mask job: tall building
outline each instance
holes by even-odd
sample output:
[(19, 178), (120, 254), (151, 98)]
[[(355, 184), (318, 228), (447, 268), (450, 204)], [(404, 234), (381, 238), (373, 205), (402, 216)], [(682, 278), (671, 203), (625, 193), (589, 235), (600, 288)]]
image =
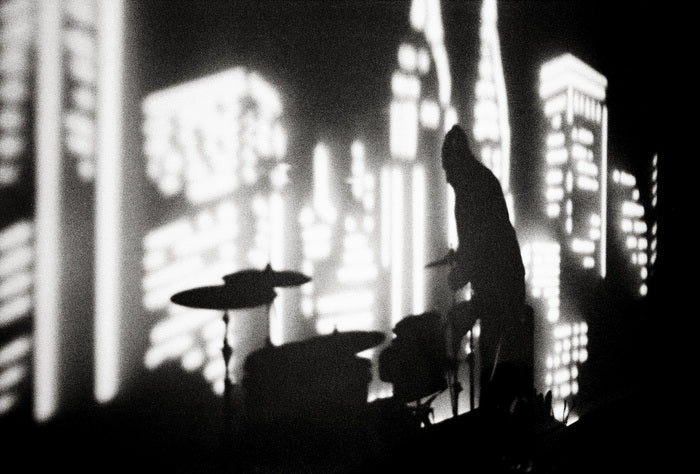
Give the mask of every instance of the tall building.
[[(398, 69), (392, 74), (391, 86), (392, 96), (389, 127), (390, 155), (380, 173), (381, 262), (383, 271), (388, 275), (390, 297), (387, 308), (392, 327), (406, 315), (423, 313), (431, 305), (433, 288), (427, 288), (425, 263), (430, 259), (426, 251), (445, 252), (447, 236), (439, 231), (439, 227), (448, 220), (443, 199), (431, 200), (428, 190), (441, 189), (443, 197), (447, 192), (438, 158), (444, 132), (456, 122), (456, 113), (451, 104), (452, 80), (445, 44), (440, 2), (435, 0), (425, 1), (412, 1), (410, 12), (410, 31), (398, 47)], [(428, 232), (427, 229), (438, 225), (438, 232)]]
[(573, 266), (586, 270), (595, 271), (603, 278), (606, 273), (607, 180), (608, 167), (607, 148), (608, 119), (605, 102), (607, 79), (572, 54), (565, 54), (547, 62), (541, 67), (539, 93), (544, 103), (544, 114), (548, 123), (547, 127), (545, 160), (546, 164), (546, 189), (545, 193), (546, 213), (563, 245), (562, 254), (567, 261), (570, 257)]
[[(153, 227), (142, 237), (142, 307), (157, 320), (150, 331), (144, 363), (151, 371), (170, 361), (179, 361), (185, 371), (200, 371), (216, 392), (223, 393), (225, 368), (220, 352), (224, 331), (221, 312), (187, 308), (170, 303), (171, 295), (195, 287), (223, 284), (222, 276), (248, 268), (263, 269), (268, 263), (276, 270), (286, 269), (289, 254), (286, 241), (288, 221), (287, 196), (286, 132), (282, 125), (282, 101), (276, 88), (259, 75), (244, 68), (235, 68), (152, 93), (143, 99), (145, 171), (157, 192), (160, 212)], [(262, 347), (268, 337), (276, 345), (285, 341), (284, 317), (287, 312), (285, 292), (280, 290), (272, 308), (240, 309), (232, 319), (230, 333), (234, 353), (229, 367), (234, 380), (241, 375), (244, 358), (253, 350)]]
[(631, 297), (647, 296), (650, 260), (649, 256), (650, 250), (648, 238), (650, 230), (646, 220), (645, 211), (635, 176), (623, 170), (615, 169), (611, 172), (610, 195), (610, 220), (611, 228), (610, 236), (615, 239), (614, 246), (611, 241), (611, 251), (614, 247), (615, 252), (610, 254), (610, 272), (616, 285), (626, 290)]
[(571, 54), (564, 54), (545, 63), (540, 70), (539, 96), (542, 100), (547, 127), (544, 153), (545, 175), (544, 198), (546, 218), (549, 222), (547, 233), (559, 244), (559, 283), (555, 297), (548, 304), (545, 326), (537, 331), (540, 340), (538, 353), (545, 356), (544, 371), (540, 360), (535, 362), (540, 368), (535, 386), (552, 391), (555, 416), (572, 421), (577, 415), (570, 411), (580, 390), (578, 379), (580, 367), (588, 358), (588, 310), (580, 297), (585, 288), (593, 289), (607, 271), (608, 171), (607, 142), (607, 108), (605, 104), (607, 81), (605, 77)]
[(484, 0), (481, 10), (480, 37), (480, 57), (478, 65), (479, 76), (475, 88), (475, 95), (473, 135), (478, 148), (477, 155), (484, 165), (489, 168), (500, 182), (508, 207), (510, 219), (514, 222), (513, 198), (510, 185), (511, 170), (510, 153), (511, 134), (505, 80), (503, 70), (497, 24), (497, 7), (496, 0)]

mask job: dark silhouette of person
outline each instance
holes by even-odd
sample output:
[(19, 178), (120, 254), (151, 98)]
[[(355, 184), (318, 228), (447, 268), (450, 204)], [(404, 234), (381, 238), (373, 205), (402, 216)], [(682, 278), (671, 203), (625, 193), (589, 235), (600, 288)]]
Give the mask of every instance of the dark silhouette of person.
[(480, 320), (481, 331), (478, 342), (480, 361), (480, 374), (479, 407), (508, 407), (517, 399), (529, 396), (532, 389), (531, 372), (531, 352), (533, 342), (525, 321), (526, 315), (524, 269), (516, 233), (510, 221), (505, 199), (499, 181), (489, 169), (477, 160), (471, 151), (466, 132), (456, 124), (446, 135), (442, 149), (442, 163), (448, 184), (455, 190), (455, 214), (459, 243), (448, 279), (452, 290), (457, 291), (470, 282), (473, 292), (471, 300), (455, 304), (448, 312), (448, 320), (453, 326), (455, 344)]

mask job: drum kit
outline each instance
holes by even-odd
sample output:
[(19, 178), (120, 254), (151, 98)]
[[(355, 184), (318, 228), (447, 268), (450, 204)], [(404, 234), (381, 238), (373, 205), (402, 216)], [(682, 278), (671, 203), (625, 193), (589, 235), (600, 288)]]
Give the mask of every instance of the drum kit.
[[(369, 385), (372, 378), (371, 361), (357, 356), (360, 352), (379, 346), (385, 339), (384, 333), (377, 331), (352, 331), (340, 332), (336, 330), (331, 334), (274, 346), (268, 337), (266, 346), (249, 354), (245, 360), (242, 384), (244, 419), (276, 424), (276, 419), (282, 418), (293, 423), (301, 416), (312, 417), (332, 417), (334, 413), (356, 409), (367, 403)], [(233, 446), (233, 384), (229, 365), (233, 352), (228, 336), (231, 311), (266, 306), (268, 315), (277, 294), (275, 288), (299, 287), (310, 281), (310, 277), (298, 272), (273, 270), (269, 263), (263, 270), (247, 269), (223, 276), (223, 284), (194, 288), (177, 293), (170, 298), (173, 303), (192, 308), (223, 311), (224, 329), (222, 351), (225, 368), (223, 401), (224, 417), (224, 445)], [(425, 374), (413, 370), (420, 365), (406, 366), (401, 360), (394, 358), (403, 373), (394, 379), (396, 396), (407, 402), (410, 397), (422, 397), (449, 387), (455, 417), (459, 387), (455, 377), (454, 364), (445, 364), (444, 349), (451, 346), (451, 341), (445, 338), (445, 324), (433, 324), (441, 319), (439, 314), (427, 313), (420, 320), (437, 329), (436, 337), (426, 342), (430, 345), (438, 344), (437, 356), (426, 363), (435, 364), (439, 367), (425, 366)], [(427, 334), (424, 324), (416, 323), (416, 318), (407, 318), (394, 329), (397, 335), (404, 335), (403, 340), (411, 338), (410, 334)], [(455, 263), (454, 251), (450, 251), (445, 257), (428, 264), (425, 268), (430, 268)], [(380, 358), (380, 374), (393, 371), (389, 362), (389, 370), (381, 367), (382, 361), (392, 360), (390, 346)], [(409, 381), (407, 386), (398, 380)], [(405, 387), (404, 393), (412, 395), (400, 396)]]

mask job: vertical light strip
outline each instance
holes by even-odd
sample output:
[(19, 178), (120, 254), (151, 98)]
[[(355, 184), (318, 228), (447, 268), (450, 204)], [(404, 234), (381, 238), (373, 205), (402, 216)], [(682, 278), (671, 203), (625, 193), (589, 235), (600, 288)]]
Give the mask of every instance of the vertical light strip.
[(107, 402), (114, 398), (118, 390), (119, 378), (119, 339), (121, 312), (121, 240), (122, 218), (121, 211), (122, 179), (121, 131), (123, 8), (123, 0), (101, 0), (98, 5), (98, 42), (97, 127), (95, 197), (95, 352), (95, 396), (98, 402)]
[[(284, 211), (284, 203), (281, 195), (277, 192), (273, 192), (270, 197), (270, 226), (271, 230), (270, 243), (270, 263), (273, 269), (278, 270), (284, 270), (286, 265), (285, 258), (285, 245), (284, 232), (285, 228)], [(270, 341), (276, 345), (284, 344), (285, 292), (279, 292), (275, 302), (275, 306), (276, 310), (269, 315), (271, 319), (270, 324)]]
[(601, 141), (601, 168), (600, 172), (601, 180), (601, 226), (600, 249), (600, 273), (602, 278), (606, 278), (606, 267), (607, 263), (606, 259), (607, 231), (607, 180), (608, 168), (607, 145), (608, 123), (608, 115), (607, 108), (604, 104), (603, 107)]
[(425, 310), (425, 271), (424, 267), (425, 263), (425, 172), (422, 165), (416, 165), (413, 170), (412, 189), (412, 209), (413, 213), (412, 217), (413, 265), (413, 314), (422, 314)]
[(453, 188), (448, 185), (447, 188), (447, 241), (449, 249), (456, 249), (458, 245), (458, 235), (454, 211), (455, 203), (455, 196)]
[(61, 3), (57, 0), (38, 1), (38, 39), (36, 129), (36, 225), (35, 316), (34, 329), (35, 333), (34, 382), (34, 417), (41, 422), (47, 420), (55, 413), (58, 403), (58, 365), (60, 298), (59, 290), (60, 272), (60, 248), (62, 236), (60, 232), (61, 210), (61, 170), (62, 164), (60, 119), (63, 83), (61, 64)]
[(391, 171), (389, 167), (384, 167), (381, 171), (380, 182), (381, 204), (381, 263), (383, 268), (388, 268), (391, 261), (390, 247), (391, 237), (391, 181)]
[(573, 124), (574, 107), (573, 104), (573, 90), (571, 86), (570, 85), (567, 89), (567, 111), (566, 109), (567, 117), (567, 123), (569, 124)]
[(403, 174), (401, 169), (396, 165), (392, 170), (391, 197), (391, 315), (392, 327), (403, 318), (403, 273), (404, 269), (403, 248), (404, 232), (403, 234), (404, 216), (403, 197), (404, 193), (403, 188)]

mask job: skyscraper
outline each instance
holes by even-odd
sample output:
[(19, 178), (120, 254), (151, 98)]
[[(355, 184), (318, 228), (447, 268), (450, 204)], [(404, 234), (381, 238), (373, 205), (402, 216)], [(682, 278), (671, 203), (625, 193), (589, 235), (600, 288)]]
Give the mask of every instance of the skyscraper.
[(604, 278), (606, 273), (607, 178), (607, 108), (605, 104), (607, 79), (572, 54), (564, 54), (545, 63), (541, 68), (539, 94), (544, 103), (544, 113), (548, 123), (546, 139), (546, 189), (545, 193), (546, 213), (563, 245), (562, 254), (570, 258), (573, 265), (586, 270), (596, 271)]

